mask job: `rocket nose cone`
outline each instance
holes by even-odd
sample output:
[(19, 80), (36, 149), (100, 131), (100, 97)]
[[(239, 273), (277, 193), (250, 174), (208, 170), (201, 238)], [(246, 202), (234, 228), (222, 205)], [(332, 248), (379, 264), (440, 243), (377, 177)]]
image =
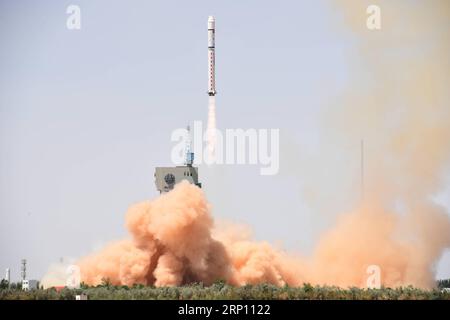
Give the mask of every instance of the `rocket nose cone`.
[(209, 16), (208, 19), (208, 29), (215, 29), (215, 20), (214, 16)]

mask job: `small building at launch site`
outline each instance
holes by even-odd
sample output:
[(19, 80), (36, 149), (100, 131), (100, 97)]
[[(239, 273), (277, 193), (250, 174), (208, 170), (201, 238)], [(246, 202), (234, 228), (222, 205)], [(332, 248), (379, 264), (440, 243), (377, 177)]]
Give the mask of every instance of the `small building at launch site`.
[(154, 177), (155, 175), (155, 182), (156, 188), (160, 193), (164, 193), (168, 192), (172, 190), (176, 184), (184, 180), (201, 188), (201, 184), (199, 181), (198, 172), (198, 168), (193, 166), (194, 158), (194, 154), (191, 150), (190, 139), (190, 128), (188, 125), (187, 130), (188, 136), (186, 141), (185, 166), (165, 167), (156, 167)]
[(22, 280), (22, 290), (27, 291), (34, 290), (38, 289), (38, 281), (36, 280), (30, 280), (24, 279), (26, 280)]
[(157, 167), (155, 171), (155, 182), (157, 190), (161, 193), (165, 193), (168, 192), (174, 188), (175, 184), (181, 182), (182, 180), (186, 180), (190, 183), (201, 187), (201, 183), (198, 182), (198, 168), (194, 167), (191, 165), (185, 165), (187, 166), (165, 167)]
[(88, 300), (88, 295), (84, 293), (80, 294), (75, 296), (75, 300)]

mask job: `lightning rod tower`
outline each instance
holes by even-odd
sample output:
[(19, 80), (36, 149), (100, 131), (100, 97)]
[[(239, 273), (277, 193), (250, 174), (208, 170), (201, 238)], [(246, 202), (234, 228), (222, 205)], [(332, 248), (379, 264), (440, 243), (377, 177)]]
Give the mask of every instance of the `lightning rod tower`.
[(21, 262), (21, 274), (22, 280), (26, 280), (26, 263), (27, 263), (26, 259), (22, 259)]

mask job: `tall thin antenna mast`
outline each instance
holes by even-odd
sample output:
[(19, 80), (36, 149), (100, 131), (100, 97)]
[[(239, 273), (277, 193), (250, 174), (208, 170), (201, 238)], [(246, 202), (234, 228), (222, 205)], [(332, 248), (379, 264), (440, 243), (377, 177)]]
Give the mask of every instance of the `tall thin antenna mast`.
[(364, 140), (361, 140), (361, 151), (360, 149), (361, 155), (360, 153), (361, 159), (361, 191), (361, 201), (365, 200), (364, 199)]
[(187, 129), (186, 141), (185, 152), (185, 156), (186, 156), (185, 160), (185, 164), (188, 166), (192, 166), (192, 165), (194, 161), (194, 154), (192, 151), (192, 146), (190, 130), (190, 126), (188, 125), (186, 129)]
[(8, 289), (10, 285), (10, 269), (8, 268), (6, 268), (6, 272), (5, 279), (7, 281)]
[(22, 259), (21, 262), (21, 272), (22, 280), (26, 280), (26, 263), (27, 263), (26, 259)]

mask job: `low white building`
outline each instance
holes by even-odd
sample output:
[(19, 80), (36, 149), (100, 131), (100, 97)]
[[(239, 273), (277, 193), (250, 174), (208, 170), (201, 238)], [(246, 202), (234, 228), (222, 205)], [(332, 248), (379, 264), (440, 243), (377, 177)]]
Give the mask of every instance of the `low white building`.
[(38, 283), (38, 281), (36, 280), (22, 280), (22, 290), (26, 291), (33, 290), (37, 289)]
[(88, 298), (87, 294), (81, 293), (83, 294), (78, 295), (77, 294), (75, 299), (78, 300), (88, 300)]

